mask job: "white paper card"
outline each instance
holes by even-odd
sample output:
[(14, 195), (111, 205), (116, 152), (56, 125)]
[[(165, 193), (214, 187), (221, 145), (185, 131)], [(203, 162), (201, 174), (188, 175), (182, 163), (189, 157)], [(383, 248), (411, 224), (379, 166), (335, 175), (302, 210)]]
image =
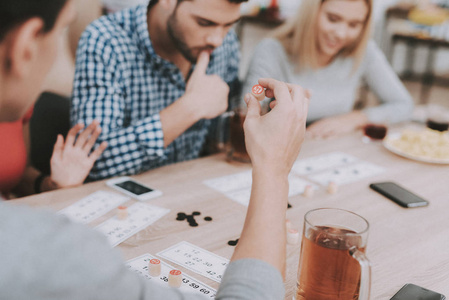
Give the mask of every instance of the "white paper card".
[(118, 193), (102, 191), (97, 191), (65, 208), (59, 211), (58, 214), (64, 215), (68, 217), (73, 221), (85, 224), (89, 223), (95, 219), (104, 215), (113, 209), (117, 207), (131, 198), (118, 194)]
[(221, 282), (222, 277), (229, 263), (229, 260), (206, 250), (191, 244), (184, 241), (158, 253), (157, 255), (190, 270), (217, 282)]
[(114, 247), (158, 220), (169, 212), (170, 210), (152, 205), (141, 203), (136, 203), (128, 207), (128, 217), (124, 220), (120, 220), (116, 217), (111, 218), (94, 228), (106, 235), (112, 247)]
[(204, 181), (203, 183), (211, 188), (226, 194), (226, 193), (242, 189), (246, 189), (252, 185), (252, 171), (247, 171), (238, 173), (225, 176)]
[[(158, 285), (168, 287), (168, 276), (169, 272), (175, 268), (165, 262), (161, 261), (161, 274), (157, 277), (153, 277), (149, 275), (148, 266), (150, 260), (157, 258), (149, 254), (146, 254), (130, 260), (125, 263), (131, 269), (152, 282)], [(216, 294), (216, 290), (201, 282), (183, 273), (182, 285), (179, 289), (184, 293), (192, 293), (201, 295), (205, 296), (205, 299), (214, 298)]]
[[(229, 198), (245, 206), (248, 206), (250, 200), (252, 180), (252, 171), (248, 171), (239, 173), (225, 176), (204, 181), (203, 183), (208, 186), (224, 194)], [(304, 191), (306, 185), (317, 186), (303, 179), (299, 178), (292, 174), (289, 174), (289, 197), (294, 196), (300, 194)]]
[(301, 159), (295, 162), (292, 168), (292, 172), (301, 175), (306, 175), (339, 166), (342, 166), (356, 162), (358, 159), (357, 158), (342, 152), (333, 152), (329, 153), (304, 159)]
[(288, 196), (291, 197), (303, 193), (307, 185), (311, 185), (315, 191), (318, 187), (317, 185), (310, 182), (301, 178), (295, 176), (294, 174), (290, 173), (288, 177), (289, 185), (289, 192)]
[(226, 193), (225, 195), (232, 200), (233, 200), (236, 202), (245, 206), (248, 206), (249, 204), (251, 192), (251, 187), (249, 187), (244, 189)]
[(361, 162), (356, 164), (325, 171), (308, 177), (311, 179), (319, 183), (324, 186), (327, 186), (331, 181), (336, 183), (338, 185), (342, 185), (361, 180), (365, 178), (377, 175), (384, 172), (384, 168), (378, 166), (367, 162)]

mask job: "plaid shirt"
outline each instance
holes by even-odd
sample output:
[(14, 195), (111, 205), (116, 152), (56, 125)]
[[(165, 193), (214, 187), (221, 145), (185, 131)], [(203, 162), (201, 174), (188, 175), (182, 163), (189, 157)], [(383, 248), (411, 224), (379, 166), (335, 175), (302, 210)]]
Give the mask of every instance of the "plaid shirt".
[[(136, 174), (154, 168), (199, 157), (213, 122), (209, 120), (202, 119), (187, 130), (168, 146), (164, 148), (164, 138), (159, 113), (183, 95), (185, 91), (186, 83), (180, 70), (173, 64), (163, 59), (155, 53), (149, 35), (147, 23), (147, 6), (139, 6), (102, 17), (87, 27), (80, 40), (77, 53), (76, 70), (71, 111), (72, 125), (80, 122), (87, 124), (98, 119), (103, 132), (97, 141), (97, 145), (106, 140), (109, 146), (95, 164), (89, 176), (89, 180), (97, 180), (114, 176)], [(239, 51), (239, 44), (235, 33), (231, 31), (225, 38), (223, 44), (213, 51), (206, 74), (217, 74), (230, 85), (238, 79)]]

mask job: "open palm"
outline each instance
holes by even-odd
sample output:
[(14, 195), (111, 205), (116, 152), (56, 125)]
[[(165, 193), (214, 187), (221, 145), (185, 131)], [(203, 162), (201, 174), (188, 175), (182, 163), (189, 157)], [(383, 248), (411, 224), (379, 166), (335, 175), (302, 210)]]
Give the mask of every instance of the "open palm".
[(108, 144), (104, 142), (92, 152), (91, 151), (95, 143), (101, 132), (98, 121), (93, 121), (86, 129), (79, 134), (78, 138), (75, 136), (84, 128), (84, 124), (76, 124), (68, 133), (65, 142), (62, 135), (58, 135), (54, 148), (53, 154), (51, 158), (51, 180), (60, 187), (68, 187), (81, 185), (89, 173), (95, 162), (103, 152)]

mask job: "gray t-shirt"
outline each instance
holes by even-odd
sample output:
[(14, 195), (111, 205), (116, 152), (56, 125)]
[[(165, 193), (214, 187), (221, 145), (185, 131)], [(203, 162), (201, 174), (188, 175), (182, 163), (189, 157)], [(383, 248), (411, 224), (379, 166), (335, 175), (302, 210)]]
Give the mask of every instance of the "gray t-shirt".
[(410, 95), (390, 66), (382, 52), (373, 41), (369, 42), (364, 56), (358, 69), (353, 71), (354, 58), (337, 57), (328, 66), (315, 70), (306, 70), (298, 71), (295, 64), (282, 45), (277, 39), (268, 38), (264, 40), (256, 46), (243, 87), (243, 93), (250, 91), (252, 86), (257, 83), (258, 79), (267, 77), (299, 85), (310, 90), (312, 95), (310, 100), (308, 116), (308, 122), (331, 116), (352, 112), (356, 98), (356, 94), (360, 83), (363, 78), (382, 104), (375, 107), (370, 107), (363, 110), (371, 122), (400, 122), (409, 118), (413, 108), (413, 101)]
[[(110, 247), (105, 237), (84, 225), (73, 223), (63, 216), (58, 216), (51, 212), (37, 211), (33, 209), (0, 202), (0, 300), (95, 300), (145, 300), (150, 299), (155, 300), (208, 299), (197, 295), (182, 294), (178, 289), (160, 287), (128, 269), (125, 265), (119, 251)], [(267, 263), (257, 259), (242, 259), (230, 263), (223, 277), (216, 299), (284, 299), (285, 292), (282, 277), (279, 271)]]

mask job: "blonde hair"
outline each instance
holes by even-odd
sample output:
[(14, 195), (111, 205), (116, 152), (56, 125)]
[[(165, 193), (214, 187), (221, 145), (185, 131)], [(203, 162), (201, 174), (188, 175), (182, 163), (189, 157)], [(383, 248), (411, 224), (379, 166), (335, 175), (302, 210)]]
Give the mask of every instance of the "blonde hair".
[[(317, 32), (317, 20), (319, 11), (323, 2), (331, 0), (302, 0), (301, 5), (296, 15), (274, 32), (272, 36), (280, 41), (286, 51), (293, 59), (296, 64), (297, 69), (316, 69), (319, 67), (318, 60), (318, 47), (316, 42)], [(350, 45), (340, 51), (336, 56), (354, 57), (355, 62), (353, 66), (353, 72), (358, 68), (365, 52), (368, 41), (370, 38), (370, 33), (372, 13), (372, 0), (346, 0), (349, 1), (365, 1), (368, 7), (368, 14), (363, 28), (358, 38)]]

